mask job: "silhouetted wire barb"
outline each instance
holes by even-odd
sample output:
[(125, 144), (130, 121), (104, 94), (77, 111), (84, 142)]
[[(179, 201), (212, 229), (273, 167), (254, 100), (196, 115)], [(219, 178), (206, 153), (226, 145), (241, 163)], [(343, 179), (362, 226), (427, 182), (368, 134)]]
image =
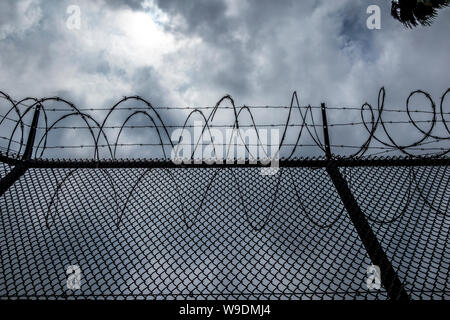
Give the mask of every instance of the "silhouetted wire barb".
[[(23, 134), (24, 127), (31, 127), (23, 121), (24, 116), (38, 105), (42, 106), (44, 114), (45, 125), (36, 127), (45, 131), (35, 147), (35, 157), (40, 151), (40, 158), (46, 149), (71, 149), (94, 148), (94, 159), (99, 160), (99, 149), (106, 148), (110, 151), (112, 160), (116, 158), (117, 147), (151, 146), (160, 147), (167, 160), (166, 146), (174, 148), (193, 145), (192, 160), (204, 134), (212, 128), (229, 128), (233, 129), (246, 128), (285, 127), (278, 147), (291, 147), (292, 151), (288, 157), (283, 159), (290, 159), (298, 147), (318, 147), (323, 150), (323, 145), (316, 129), (324, 124), (316, 123), (312, 110), (321, 107), (311, 106), (301, 106), (296, 91), (292, 94), (290, 106), (246, 106), (236, 107), (232, 96), (225, 96), (219, 100), (214, 107), (193, 108), (189, 107), (184, 108), (176, 107), (171, 109), (190, 111), (183, 124), (175, 125), (166, 125), (157, 110), (171, 110), (166, 107), (155, 107), (148, 101), (138, 96), (125, 97), (109, 108), (78, 108), (67, 100), (56, 97), (39, 99), (35, 98), (28, 98), (18, 101), (13, 99), (1, 91), (0, 97), (9, 102), (11, 107), (2, 117), (0, 125), (6, 120), (16, 123), (9, 138), (1, 136), (0, 139), (8, 140), (7, 155), (12, 144), (19, 145), (18, 155), (25, 144)], [(412, 92), (408, 97), (406, 103), (406, 110), (392, 109), (384, 109), (385, 91), (382, 87), (379, 92), (377, 109), (368, 103), (364, 103), (361, 108), (329, 108), (343, 110), (360, 110), (361, 122), (352, 121), (347, 123), (328, 123), (328, 127), (349, 126), (363, 125), (368, 134), (367, 140), (361, 145), (331, 144), (334, 149), (354, 149), (358, 150), (346, 158), (363, 157), (368, 150), (382, 150), (371, 154), (378, 155), (394, 151), (399, 151), (409, 156), (415, 156), (409, 151), (428, 151), (427, 156), (442, 156), (448, 153), (450, 149), (443, 147), (426, 147), (426, 145), (450, 139), (450, 136), (440, 136), (433, 133), (436, 123), (443, 123), (448, 132), (448, 127), (444, 114), (444, 101), (450, 89), (445, 92), (441, 98), (440, 107), (437, 111), (436, 106), (429, 93), (419, 90)], [(59, 129), (88, 129), (94, 143), (78, 145), (47, 145), (48, 136), (51, 131)], [(204, 122), (201, 135), (194, 144), (181, 142), (181, 138), (175, 146), (169, 135), (168, 128), (179, 128), (183, 130), (196, 127), (187, 123), (194, 114), (199, 114)], [(411, 124), (423, 135), (416, 141), (407, 145), (398, 145), (385, 126), (393, 124)], [(156, 143), (119, 143), (119, 139), (124, 129), (136, 129), (139, 128), (154, 128), (160, 141)], [(256, 124), (251, 109), (281, 109), (289, 110), (285, 123), (269, 124)], [(212, 123), (219, 109), (230, 109), (234, 111), (234, 125), (216, 125)], [(409, 106), (412, 96), (421, 94), (430, 102), (431, 110), (410, 110)], [(115, 111), (131, 111), (120, 126), (106, 125), (109, 119)], [(409, 120), (403, 121), (384, 120), (382, 116), (384, 112), (394, 112), (408, 114)], [(72, 117), (80, 117), (84, 122), (86, 126), (63, 126), (57, 124)], [(294, 144), (285, 142), (287, 131), (291, 127), (299, 127), (300, 131)], [(134, 116), (144, 116), (150, 121), (151, 125), (126, 125)], [(97, 121), (84, 111), (109, 111), (102, 121)], [(261, 141), (257, 130), (257, 138), (258, 144), (246, 143), (238, 130), (241, 139), (240, 144), (250, 153), (249, 147), (261, 146)], [(411, 117), (413, 113), (424, 113), (433, 115), (431, 120), (415, 120)], [(69, 112), (58, 117), (49, 125), (47, 112)], [(66, 104), (70, 108), (45, 108), (46, 102), (56, 102)], [(146, 107), (125, 107), (121, 105), (128, 101), (143, 102)], [(71, 176), (77, 169), (71, 170), (59, 185), (49, 206), (51, 207), (58, 192), (65, 180)], [(108, 139), (105, 129), (120, 129), (115, 139)], [(242, 112), (249, 114), (251, 120), (250, 124), (238, 123)], [(299, 143), (303, 133), (308, 133), (313, 142), (309, 144)], [(387, 141), (380, 138), (375, 134), (380, 126), (387, 137)], [(300, 122), (295, 124), (291, 121), (294, 111), (298, 111)], [(15, 132), (19, 127), (21, 132), (20, 141), (13, 139)], [(425, 130), (418, 126), (422, 123), (429, 124), (429, 128)], [(133, 190), (140, 181), (150, 171), (146, 171), (137, 181)], [(370, 111), (370, 121), (364, 115), (365, 111)], [(217, 170), (207, 185), (210, 186), (218, 171)], [(372, 141), (376, 141), (380, 144), (374, 147), (370, 145)], [(18, 115), (18, 120), (13, 119), (10, 113)], [(209, 116), (205, 115), (202, 110), (210, 110)], [(215, 154), (217, 145), (211, 140)], [(26, 108), (23, 112), (19, 109), (19, 105)], [(117, 221), (120, 223), (124, 208)], [(265, 144), (266, 149), (275, 144)], [(232, 106), (223, 106), (226, 101)], [(102, 136), (106, 143), (99, 142)], [(294, 191), (299, 195), (294, 182)], [(325, 227), (331, 227), (337, 218), (333, 222)], [(310, 123), (306, 122), (309, 115)], [(270, 211), (265, 219), (270, 216)], [(278, 190), (278, 182), (275, 189)], [(46, 220), (48, 225), (48, 214)]]
[[(125, 97), (110, 108), (78, 108), (70, 102), (59, 97), (41, 98), (26, 98), (19, 101), (13, 99), (5, 93), (0, 92), (0, 98), (9, 103), (11, 107), (0, 115), (0, 129), (9, 122), (10, 133), (7, 154), (11, 149), (11, 145), (16, 144), (20, 148), (14, 151), (19, 155), (24, 145), (24, 128), (29, 128), (30, 124), (24, 121), (25, 116), (31, 112), (38, 104), (42, 105), (44, 119), (36, 129), (44, 131), (36, 146), (34, 155), (37, 159), (43, 157), (46, 149), (59, 149), (94, 148), (93, 159), (100, 160), (99, 148), (107, 148), (112, 159), (116, 159), (117, 147), (148, 146), (159, 146), (165, 159), (169, 159), (165, 147), (181, 147), (180, 140), (175, 146), (169, 133), (171, 129), (180, 129), (183, 131), (197, 127), (189, 122), (193, 116), (198, 114), (203, 120), (202, 134), (192, 146), (195, 153), (205, 135), (211, 136), (211, 128), (228, 129), (236, 129), (236, 133), (249, 153), (250, 144), (245, 142), (240, 129), (251, 128), (256, 130), (258, 143), (263, 147), (257, 130), (263, 128), (279, 128), (283, 129), (279, 148), (288, 147), (293, 148), (287, 158), (292, 157), (298, 147), (310, 145), (299, 142), (304, 136), (309, 137), (318, 149), (323, 149), (321, 140), (316, 130), (321, 124), (315, 122), (313, 110), (321, 107), (314, 106), (301, 106), (296, 91), (292, 94), (290, 106), (245, 106), (236, 107), (233, 99), (229, 96), (225, 96), (217, 102), (214, 107), (192, 108), (176, 107), (172, 110), (184, 110), (189, 112), (183, 124), (169, 124), (164, 121), (158, 110), (170, 110), (170, 107), (155, 107), (148, 101), (138, 96)], [(329, 122), (328, 127), (362, 127), (367, 134), (367, 138), (360, 146), (340, 144), (333, 145), (340, 148), (359, 149), (347, 157), (351, 158), (364, 156), (368, 150), (379, 148), (400, 152), (408, 156), (415, 156), (410, 151), (415, 150), (428, 151), (433, 150), (438, 151), (435, 156), (447, 155), (449, 151), (447, 147), (418, 148), (431, 139), (435, 142), (450, 141), (450, 131), (446, 115), (450, 114), (444, 110), (446, 98), (450, 88), (443, 94), (438, 108), (428, 93), (421, 90), (414, 91), (407, 97), (405, 110), (385, 108), (385, 89), (381, 88), (376, 109), (366, 102), (360, 108), (344, 107), (327, 109), (346, 110), (360, 110), (361, 121)], [(90, 134), (93, 144), (71, 145), (48, 145), (49, 134), (55, 130), (87, 130)], [(125, 129), (143, 129), (145, 128), (154, 129), (160, 143), (119, 143), (120, 138)], [(288, 114), (285, 123), (255, 123), (253, 109), (280, 109), (288, 109)], [(414, 142), (404, 145), (398, 143), (390, 130), (403, 124), (412, 125), (414, 130), (421, 135)], [(219, 124), (213, 123), (218, 110), (233, 109), (234, 120), (233, 124)], [(416, 95), (422, 95), (429, 103), (430, 110), (410, 110), (410, 102)], [(121, 111), (131, 112), (120, 125), (109, 125), (108, 122), (112, 114)], [(285, 142), (288, 128), (299, 128), (299, 133), (295, 143)], [(409, 120), (400, 120), (384, 119), (383, 114), (387, 112), (394, 112), (406, 115)], [(108, 111), (103, 121), (96, 121), (94, 117), (86, 112), (96, 110)], [(130, 121), (139, 116), (147, 118), (149, 124), (130, 125)], [(62, 125), (63, 121), (76, 119), (81, 119), (84, 125)], [(144, 107), (124, 107), (125, 102), (143, 102)], [(68, 108), (47, 108), (48, 103), (66, 104)], [(429, 114), (431, 119), (413, 119), (413, 114)], [(68, 113), (61, 116), (51, 115), (47, 112), (63, 111)], [(250, 123), (243, 123), (240, 119), (246, 113), (250, 118)], [(119, 130), (115, 137), (111, 137), (105, 130)], [(437, 124), (441, 124), (445, 132), (435, 133)], [(20, 131), (20, 139), (15, 141), (14, 136)], [(215, 142), (211, 140), (215, 154), (216, 152)], [(294, 112), (298, 115), (298, 120), (294, 121)], [(379, 145), (375, 147), (370, 146), (375, 143)], [(210, 114), (204, 114), (205, 109)]]

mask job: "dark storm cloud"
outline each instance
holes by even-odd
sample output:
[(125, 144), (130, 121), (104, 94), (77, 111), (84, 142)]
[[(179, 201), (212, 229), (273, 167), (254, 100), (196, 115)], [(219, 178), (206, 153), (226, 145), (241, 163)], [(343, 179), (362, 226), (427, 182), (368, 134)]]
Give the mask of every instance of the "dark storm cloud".
[(107, 5), (111, 7), (123, 8), (126, 7), (136, 10), (142, 9), (142, 0), (108, 0), (104, 3)]
[(184, 31), (189, 33), (193, 32), (210, 39), (216, 39), (221, 38), (221, 35), (226, 34), (228, 30), (232, 27), (230, 23), (230, 19), (227, 19), (226, 15), (227, 6), (224, 0), (204, 0), (194, 1), (172, 0), (167, 1), (161, 0), (157, 0), (156, 2), (159, 8), (171, 15), (179, 15), (183, 17), (187, 23), (187, 27)]
[[(215, 51), (218, 60), (210, 61), (207, 57), (203, 58), (202, 71), (191, 74), (194, 84), (203, 83), (212, 83), (226, 92), (232, 93), (237, 96), (243, 96), (247, 93), (253, 91), (255, 86), (261, 86), (255, 82), (255, 77), (262, 76), (264, 71), (258, 68), (257, 60), (262, 51), (272, 57), (270, 65), (263, 66), (272, 70), (270, 77), (276, 78), (281, 74), (285, 74), (284, 70), (277, 68), (279, 64), (288, 69), (292, 67), (284, 58), (286, 49), (291, 45), (288, 39), (296, 34), (287, 34), (280, 39), (283, 24), (293, 21), (293, 14), (299, 23), (298, 32), (302, 30), (301, 17), (306, 15), (310, 8), (314, 7), (315, 3), (311, 2), (301, 7), (294, 1), (250, 1), (234, 12), (230, 12), (230, 2), (221, 0), (215, 1), (175, 1), (157, 1), (158, 7), (172, 17), (182, 17), (183, 23), (168, 26), (169, 30), (182, 33), (187, 36), (198, 36), (211, 47), (211, 51)], [(267, 48), (272, 45), (272, 49)]]

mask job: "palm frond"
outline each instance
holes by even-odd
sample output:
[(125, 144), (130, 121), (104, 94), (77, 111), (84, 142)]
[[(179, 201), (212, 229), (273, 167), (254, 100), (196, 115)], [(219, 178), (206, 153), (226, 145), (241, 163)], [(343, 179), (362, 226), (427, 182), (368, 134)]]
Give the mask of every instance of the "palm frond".
[(436, 17), (439, 9), (450, 6), (450, 0), (392, 0), (391, 14), (393, 18), (403, 23), (406, 27), (411, 28), (415, 27), (419, 25), (427, 26), (431, 25), (433, 21)]

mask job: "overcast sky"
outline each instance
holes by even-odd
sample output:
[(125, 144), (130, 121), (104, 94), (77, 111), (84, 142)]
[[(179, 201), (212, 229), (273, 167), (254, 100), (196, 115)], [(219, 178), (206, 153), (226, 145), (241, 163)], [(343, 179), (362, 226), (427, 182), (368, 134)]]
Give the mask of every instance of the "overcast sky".
[[(418, 89), (429, 91), (437, 102), (450, 83), (449, 62), (450, 42), (448, 34), (450, 27), (450, 9), (442, 9), (432, 27), (406, 28), (390, 17), (390, 1), (335, 1), (201, 0), (99, 1), (8, 0), (0, 2), (0, 89), (17, 99), (29, 96), (40, 97), (58, 95), (68, 99), (83, 107), (104, 107), (127, 95), (141, 95), (156, 105), (175, 106), (201, 106), (212, 105), (225, 94), (231, 94), (238, 104), (262, 105), (285, 105), (289, 103), (291, 93), (295, 90), (299, 91), (301, 103), (317, 105), (324, 100), (330, 105), (360, 106), (365, 100), (375, 103), (379, 87), (386, 86), (388, 104), (395, 105), (403, 104), (410, 91)], [(369, 30), (366, 25), (367, 7), (374, 3), (381, 7), (381, 30)], [(78, 5), (81, 11), (81, 25), (79, 30), (67, 28), (68, 10), (69, 5)]]

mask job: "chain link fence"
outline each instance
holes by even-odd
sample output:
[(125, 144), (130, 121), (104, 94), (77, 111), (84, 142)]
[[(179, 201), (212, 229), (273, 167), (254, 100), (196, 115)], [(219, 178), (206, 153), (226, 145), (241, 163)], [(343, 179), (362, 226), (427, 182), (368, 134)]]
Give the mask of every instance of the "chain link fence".
[[(189, 109), (184, 122), (173, 124), (177, 117), (159, 114), (180, 109), (155, 107), (141, 97), (125, 97), (109, 109), (82, 109), (58, 97), (39, 99), (29, 98), (17, 101), (0, 91), (0, 96), (7, 104), (0, 117), (0, 299), (180, 299), (203, 300), (227, 299), (298, 300), (386, 299), (399, 300), (415, 299), (450, 299), (449, 205), (450, 191), (448, 116), (445, 101), (448, 89), (437, 106), (429, 94), (420, 90), (410, 93), (404, 110), (384, 108), (385, 91), (383, 87), (379, 92), (377, 109), (366, 103), (360, 108), (329, 108), (342, 117), (346, 111), (358, 111), (362, 120), (326, 121), (326, 106), (300, 106), (296, 92), (292, 96), (290, 106), (236, 106), (230, 96), (223, 97), (213, 108)], [(264, 110), (260, 118), (287, 116), (282, 123), (271, 125), (279, 130), (274, 141), (278, 147), (275, 174), (263, 175), (259, 163), (227, 164), (176, 164), (168, 158), (182, 136), (173, 139), (174, 130), (190, 130), (193, 115), (202, 116), (201, 139), (205, 133), (215, 149), (210, 128), (233, 129), (246, 127), (255, 129), (256, 147), (262, 146), (253, 110)], [(233, 123), (213, 125), (219, 108), (232, 112)], [(117, 147), (137, 147), (129, 160), (117, 160)], [(410, 100), (418, 94), (430, 102), (430, 109), (409, 106)], [(189, 160), (194, 160), (199, 139), (189, 142)], [(243, 154), (249, 158), (252, 147), (237, 130), (246, 150)], [(329, 127), (334, 141), (340, 137), (346, 144), (330, 142)], [(151, 135), (137, 134), (138, 129), (153, 130)], [(306, 158), (294, 158), (312, 147)], [(128, 102), (141, 103), (142, 107), (126, 106)], [(95, 112), (102, 112), (103, 121), (97, 121)], [(111, 116), (118, 111), (125, 112), (125, 117)], [(349, 143), (355, 137), (361, 138), (357, 145)], [(87, 160), (75, 160), (86, 154), (91, 155)], [(132, 130), (124, 143), (125, 130)], [(315, 122), (322, 112), (322, 123)], [(43, 155), (56, 154), (55, 160)], [(78, 123), (65, 120), (77, 117)]]
[[(283, 168), (274, 176), (262, 176), (258, 168), (142, 168), (87, 169), (31, 168), (0, 198), (1, 219), (0, 224), (0, 297), (5, 298), (192, 299), (388, 299), (385, 289), (373, 290), (367, 288), (367, 269), (372, 262), (325, 168), (310, 167), (300, 168)], [(411, 299), (446, 299), (450, 298), (448, 234), (450, 220), (448, 216), (450, 172), (447, 165), (381, 167), (373, 166), (340, 167), (341, 172), (408, 294)], [(71, 291), (67, 286), (67, 268), (71, 265), (79, 266), (81, 273), (81, 289)], [(2, 165), (2, 177), (10, 170), (9, 165)]]

